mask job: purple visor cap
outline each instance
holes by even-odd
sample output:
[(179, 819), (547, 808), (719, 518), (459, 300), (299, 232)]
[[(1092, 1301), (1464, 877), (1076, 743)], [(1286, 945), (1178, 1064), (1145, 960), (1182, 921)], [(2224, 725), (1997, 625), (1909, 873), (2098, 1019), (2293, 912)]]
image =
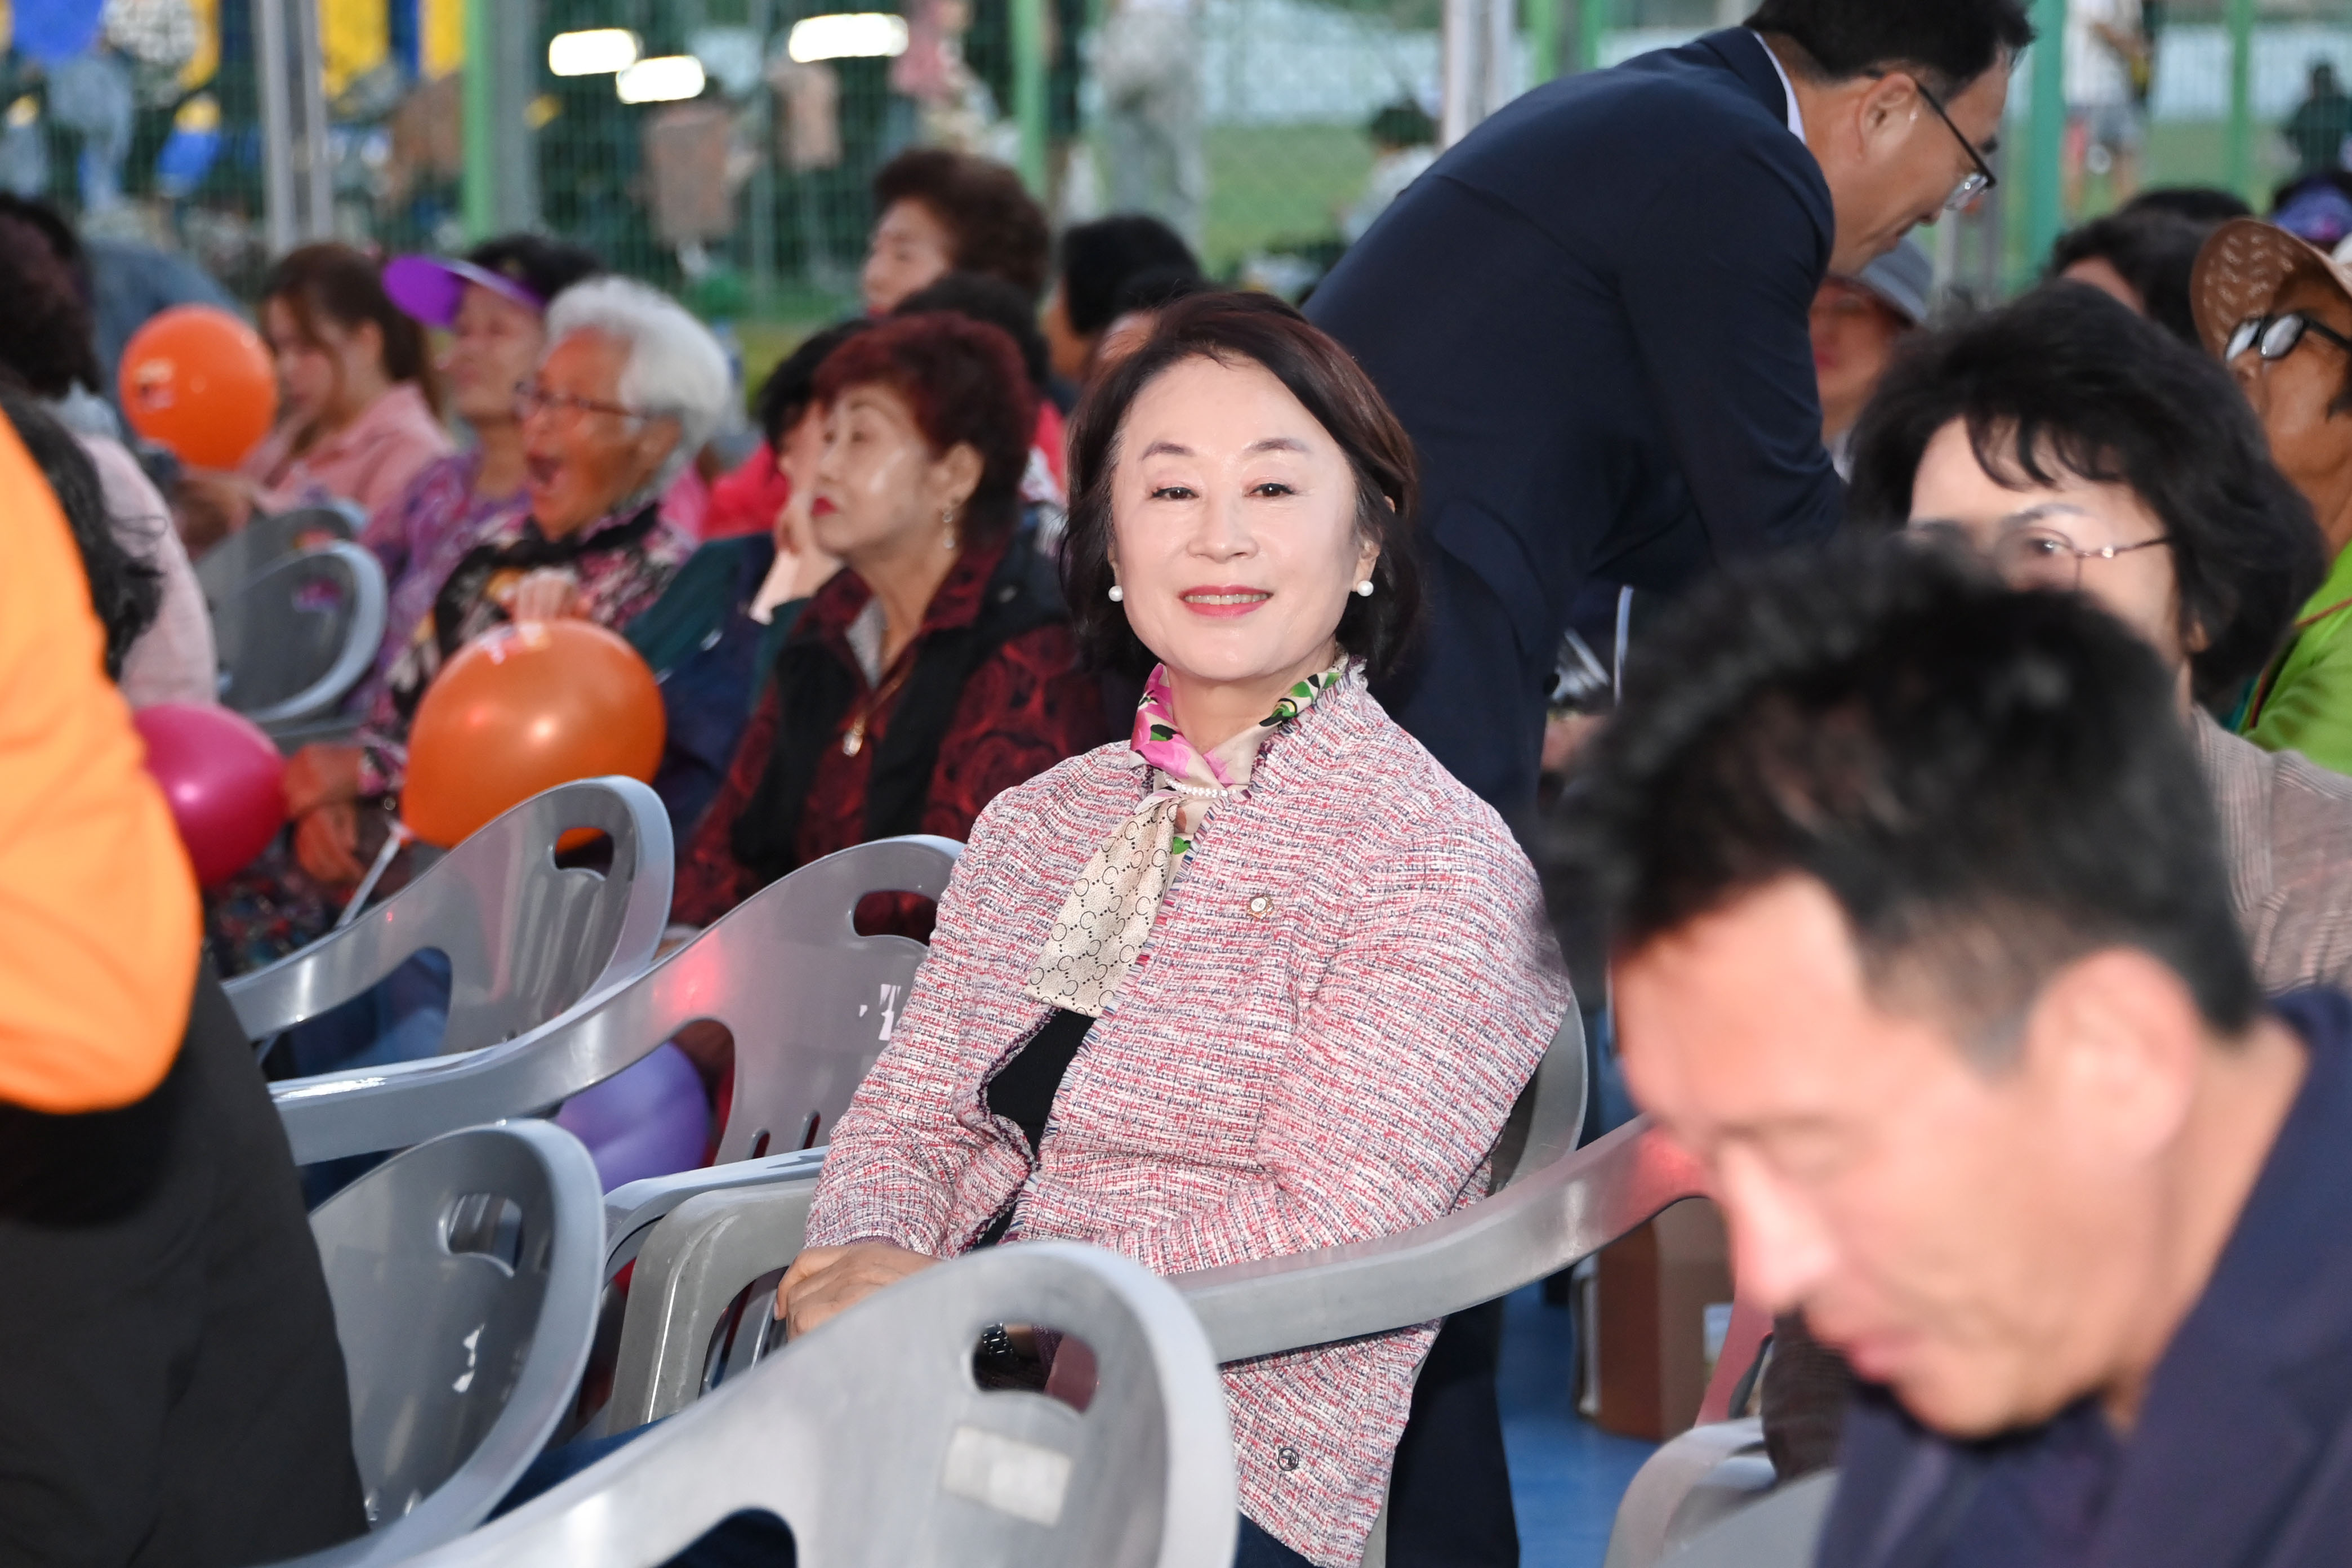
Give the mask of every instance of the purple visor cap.
[(478, 285), (535, 312), (544, 312), (548, 302), (517, 280), (464, 260), (413, 255), (394, 258), (383, 269), (383, 283), (391, 300), (404, 313), (428, 326), (453, 328), (467, 286)]

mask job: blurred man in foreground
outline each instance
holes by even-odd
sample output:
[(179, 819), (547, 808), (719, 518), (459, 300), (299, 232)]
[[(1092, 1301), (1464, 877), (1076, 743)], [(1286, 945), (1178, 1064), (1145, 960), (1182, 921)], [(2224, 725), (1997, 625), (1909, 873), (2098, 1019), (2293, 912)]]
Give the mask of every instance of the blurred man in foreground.
[(1741, 1286), (1777, 1310), (1795, 1308), (1869, 1380), (1847, 1420), (1840, 1486), (1818, 1560), (1826, 1568), (1879, 1564), (2337, 1563), (2352, 1521), (2352, 1002), (2309, 991), (2266, 1009), (2232, 917), (2215, 826), (2168, 674), (2142, 640), (2074, 595), (2010, 593), (1969, 564), (1920, 546), (1889, 545), (1779, 565), (1703, 594), (1643, 651), (1619, 716), (1598, 746), (1582, 837), (1612, 906), (1621, 1043), (1633, 1095), (1708, 1163), (1732, 1224)]

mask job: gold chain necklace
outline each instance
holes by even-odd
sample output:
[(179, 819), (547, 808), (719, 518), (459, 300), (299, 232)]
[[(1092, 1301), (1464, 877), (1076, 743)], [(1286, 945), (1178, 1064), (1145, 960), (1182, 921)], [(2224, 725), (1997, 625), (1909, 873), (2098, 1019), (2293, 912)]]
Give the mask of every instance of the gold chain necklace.
[(896, 669), (861, 702), (840, 742), (840, 748), (844, 757), (856, 757), (863, 750), (870, 721), (891, 699), (910, 676), (915, 663), (914, 649), (910, 647), (901, 658)]

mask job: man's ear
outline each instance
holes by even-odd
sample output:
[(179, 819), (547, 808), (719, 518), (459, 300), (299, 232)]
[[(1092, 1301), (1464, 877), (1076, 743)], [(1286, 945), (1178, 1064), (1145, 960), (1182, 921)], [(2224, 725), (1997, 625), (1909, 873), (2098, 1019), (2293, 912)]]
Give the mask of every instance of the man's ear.
[(1912, 120), (1926, 110), (1916, 80), (1906, 72), (1894, 71), (1874, 79), (1864, 79), (1862, 93), (1855, 110), (1855, 121), (1865, 147), (1874, 148), (1881, 140), (1906, 132)]
[(2185, 982), (2173, 969), (2140, 950), (2118, 947), (2095, 952), (2062, 968), (2047, 982), (2024, 1025), (2021, 1067), (2060, 1098), (2070, 1125), (2096, 1130), (2116, 1152), (2127, 1157), (2150, 1155), (2177, 1137), (2189, 1114), (2205, 1051), (2211, 1048), (2201, 1014)]

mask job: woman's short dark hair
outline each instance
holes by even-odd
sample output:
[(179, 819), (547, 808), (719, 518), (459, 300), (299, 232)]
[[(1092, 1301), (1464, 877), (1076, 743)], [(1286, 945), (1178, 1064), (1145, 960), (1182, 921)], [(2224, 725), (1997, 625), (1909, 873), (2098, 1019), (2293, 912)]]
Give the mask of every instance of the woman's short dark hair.
[(1070, 436), (1071, 506), (1064, 544), (1063, 578), (1076, 634), (1087, 658), (1106, 667), (1138, 672), (1150, 668), (1152, 657), (1135, 635), (1123, 611), (1111, 602), (1113, 481), (1122, 426), (1137, 397), (1165, 371), (1204, 357), (1227, 365), (1255, 364), (1274, 375), (1339, 444), (1356, 479), (1358, 530), (1380, 547), (1370, 598), (1350, 595), (1336, 632), (1340, 647), (1377, 676), (1389, 672), (1406, 650), (1419, 624), (1423, 595), (1414, 538), (1419, 479), (1412, 441), (1367, 374), (1347, 353), (1287, 304), (1265, 293), (1197, 294), (1169, 305), (1143, 346), (1093, 383), (1076, 412)]
[(2068, 232), (2055, 243), (2048, 269), (2053, 279), (2085, 260), (2105, 260), (2139, 296), (2145, 315), (2181, 341), (2202, 351), (2202, 341), (2196, 324), (2190, 288), (2195, 264), (2211, 226), (2168, 212), (2150, 208), (2108, 215)]
[(936, 310), (950, 311), (1001, 329), (1014, 341), (1032, 384), (1043, 390), (1050, 373), (1050, 352), (1036, 321), (1034, 301), (1003, 279), (986, 274), (958, 269), (906, 297), (890, 313), (901, 317)]
[(860, 316), (836, 323), (809, 336), (772, 370), (758, 394), (756, 411), (759, 425), (772, 450), (780, 450), (785, 436), (797, 425), (814, 401), (817, 372), (835, 351), (875, 323)]
[(814, 375), (814, 396), (830, 405), (856, 386), (886, 385), (905, 401), (923, 437), (936, 455), (967, 444), (982, 458), (982, 474), (965, 509), (961, 531), (972, 543), (993, 543), (1008, 536), (1020, 521), (1020, 490), (1036, 426), (1036, 401), (1013, 342), (1002, 330), (949, 311), (890, 319), (850, 338), (825, 359)]
[(1947, 425), (1964, 420), (1979, 461), (1990, 474), (2047, 485), (2062, 471), (2093, 482), (2127, 485), (2164, 524), (2174, 565), (2183, 643), (2190, 652), (2193, 689), (2200, 701), (2225, 700), (2268, 662), (2327, 568), (2324, 546), (2309, 504), (2272, 463), (2261, 423), (2222, 367), (2087, 285), (2056, 282), (1951, 331), (1922, 335), (1900, 355), (1856, 426), (1849, 514), (1860, 521), (1899, 526), (1911, 515), (1914, 481), (1927, 446)]
[(955, 269), (994, 275), (1017, 288), (1034, 302), (1045, 286), (1052, 239), (1045, 214), (1013, 169), (988, 160), (942, 148), (916, 148), (894, 157), (875, 176), (874, 191), (877, 214), (902, 200), (919, 201), (951, 233)]
[(383, 285), (380, 264), (357, 248), (339, 242), (320, 242), (298, 247), (279, 258), (266, 274), (260, 298), (283, 300), (303, 337), (313, 344), (323, 344), (320, 323), (330, 321), (347, 331), (373, 322), (382, 333), (384, 373), (390, 382), (416, 384), (436, 414), (441, 410), (424, 326), (394, 304)]
[(1118, 214), (1068, 227), (1060, 238), (1059, 272), (1063, 309), (1073, 331), (1089, 338), (1106, 330), (1119, 312), (1117, 299), (1120, 287), (1141, 272), (1172, 268), (1197, 276), (1200, 263), (1190, 247), (1167, 223), (1145, 214)]
[(530, 232), (520, 232), (488, 238), (467, 253), (467, 262), (509, 279), (548, 303), (574, 284), (605, 272), (604, 263), (595, 252), (581, 245)]
[(110, 679), (119, 679), (128, 650), (153, 623), (162, 606), (163, 583), (160, 569), (128, 547), (115, 530), (97, 468), (78, 439), (43, 407), (36, 396), (11, 381), (0, 378), (0, 408), (49, 486), (76, 543), (89, 587), (92, 606), (103, 631), (105, 667)]
[(40, 396), (55, 399), (68, 396), (77, 382), (96, 393), (105, 390), (95, 348), (91, 311), (68, 262), (55, 250), (51, 236), (33, 220), (0, 211), (0, 295), (9, 305), (0, 315), (0, 363)]

